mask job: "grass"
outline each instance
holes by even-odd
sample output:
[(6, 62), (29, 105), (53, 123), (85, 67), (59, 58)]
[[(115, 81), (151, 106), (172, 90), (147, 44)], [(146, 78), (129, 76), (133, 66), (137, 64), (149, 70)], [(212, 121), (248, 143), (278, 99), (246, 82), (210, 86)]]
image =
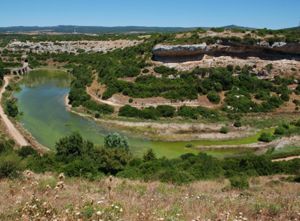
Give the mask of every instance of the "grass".
[[(254, 135), (247, 137), (228, 140), (203, 140), (179, 142), (169, 142), (157, 141), (149, 142), (153, 145), (149, 145), (149, 148), (152, 148), (157, 155), (162, 156), (167, 156), (168, 158), (172, 158), (177, 157), (185, 153), (198, 153), (199, 150), (213, 156), (222, 158), (227, 156), (240, 154), (245, 153), (249, 153), (251, 150), (237, 146), (242, 145), (249, 144), (258, 142), (259, 135), (264, 132), (268, 132), (272, 133), (274, 130), (274, 128), (268, 128), (270, 129), (265, 129), (258, 132)], [(218, 148), (213, 149), (213, 146), (217, 146), (219, 145), (236, 145), (238, 148), (216, 149)], [(211, 147), (212, 149), (201, 150), (201, 146), (203, 148), (207, 148)], [(195, 147), (200, 148), (196, 149)]]
[(299, 119), (299, 115), (298, 115), (294, 113), (282, 113), (278, 114), (274, 113), (268, 113), (264, 114), (253, 114), (245, 115), (242, 119), (241, 121), (243, 125), (248, 125), (248, 126), (262, 129), (267, 128), (274, 127), (284, 123), (293, 121)]
[(283, 148), (277, 149), (272, 151), (272, 153), (270, 153), (270, 156), (274, 159), (283, 158), (293, 156), (299, 156), (300, 154), (300, 146), (288, 146)]
[(185, 185), (179, 186), (157, 182), (148, 182), (136, 181), (114, 178), (110, 181), (107, 177), (96, 181), (89, 181), (78, 178), (68, 178), (64, 180), (65, 187), (61, 189), (50, 189), (46, 191), (38, 186), (46, 180), (58, 180), (54, 174), (40, 175), (33, 175), (31, 180), (0, 180), (0, 220), (15, 220), (20, 217), (24, 220), (51, 220), (55, 218), (59, 220), (119, 220), (143, 221), (152, 220), (172, 220), (176, 221), (191, 220), (288, 220), (299, 219), (300, 201), (298, 196), (299, 184), (285, 181), (286, 176), (260, 177), (255, 177), (255, 182), (250, 180), (250, 187), (245, 190), (227, 188), (231, 185), (226, 179), (222, 179), (214, 181), (201, 181)]

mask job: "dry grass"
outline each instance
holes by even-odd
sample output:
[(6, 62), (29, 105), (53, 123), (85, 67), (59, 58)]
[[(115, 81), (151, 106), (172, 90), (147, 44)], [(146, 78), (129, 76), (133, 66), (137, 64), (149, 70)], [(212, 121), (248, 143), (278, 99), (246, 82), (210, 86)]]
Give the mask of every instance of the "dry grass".
[(300, 220), (300, 184), (282, 181), (283, 176), (253, 178), (250, 183), (250, 189), (242, 191), (229, 189), (228, 181), (224, 180), (198, 182), (183, 186), (177, 186), (155, 182), (148, 183), (112, 178), (105, 178), (93, 182), (80, 179), (68, 178), (62, 181), (56, 176), (50, 174), (38, 175), (28, 173), (27, 178), (20, 180), (1, 180), (0, 185), (0, 220), (133, 220), (141, 221), (152, 220), (251, 220)]

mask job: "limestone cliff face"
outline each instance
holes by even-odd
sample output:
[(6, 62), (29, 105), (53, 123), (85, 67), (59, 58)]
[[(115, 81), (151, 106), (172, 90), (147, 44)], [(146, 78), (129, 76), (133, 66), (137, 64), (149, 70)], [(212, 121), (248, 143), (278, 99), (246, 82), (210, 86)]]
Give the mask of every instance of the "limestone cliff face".
[(165, 62), (180, 62), (185, 61), (200, 60), (204, 55), (217, 56), (229, 56), (241, 58), (253, 57), (257, 57), (263, 59), (269, 60), (290, 59), (300, 60), (300, 43), (292, 43), (276, 42), (271, 46), (267, 43), (262, 43), (255, 45), (247, 45), (235, 43), (228, 43), (223, 43), (208, 45), (204, 44), (184, 45), (156, 45), (153, 49), (153, 59)]

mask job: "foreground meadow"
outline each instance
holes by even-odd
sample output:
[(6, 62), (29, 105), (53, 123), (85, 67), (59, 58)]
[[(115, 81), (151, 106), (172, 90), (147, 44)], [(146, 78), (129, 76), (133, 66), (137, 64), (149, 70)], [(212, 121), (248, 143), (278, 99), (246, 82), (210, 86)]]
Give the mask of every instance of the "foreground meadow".
[(25, 170), (23, 178), (16, 180), (0, 180), (0, 220), (139, 220), (192, 220), (196, 221), (211, 220), (300, 220), (300, 189), (299, 183), (289, 182), (287, 176), (282, 175), (251, 178), (249, 189), (233, 189), (225, 178), (215, 181), (206, 181), (196, 182), (183, 186), (179, 186), (157, 182), (149, 182), (133, 181), (109, 177), (94, 181), (89, 181), (78, 178), (66, 178), (61, 174), (36, 174)]

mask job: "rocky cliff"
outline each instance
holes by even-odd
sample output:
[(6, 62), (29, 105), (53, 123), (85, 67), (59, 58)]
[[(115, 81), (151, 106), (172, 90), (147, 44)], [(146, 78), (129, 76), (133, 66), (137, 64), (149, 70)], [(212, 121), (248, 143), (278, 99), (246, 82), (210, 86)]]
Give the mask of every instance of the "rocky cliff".
[(153, 56), (154, 60), (166, 62), (180, 62), (197, 60), (201, 60), (204, 55), (215, 56), (228, 56), (242, 58), (253, 57), (257, 57), (261, 59), (270, 60), (288, 59), (293, 60), (300, 60), (300, 43), (292, 43), (276, 42), (270, 46), (268, 42), (261, 42), (255, 45), (249, 45), (237, 43), (225, 42), (209, 45), (205, 44), (183, 45), (156, 45), (153, 49)]

